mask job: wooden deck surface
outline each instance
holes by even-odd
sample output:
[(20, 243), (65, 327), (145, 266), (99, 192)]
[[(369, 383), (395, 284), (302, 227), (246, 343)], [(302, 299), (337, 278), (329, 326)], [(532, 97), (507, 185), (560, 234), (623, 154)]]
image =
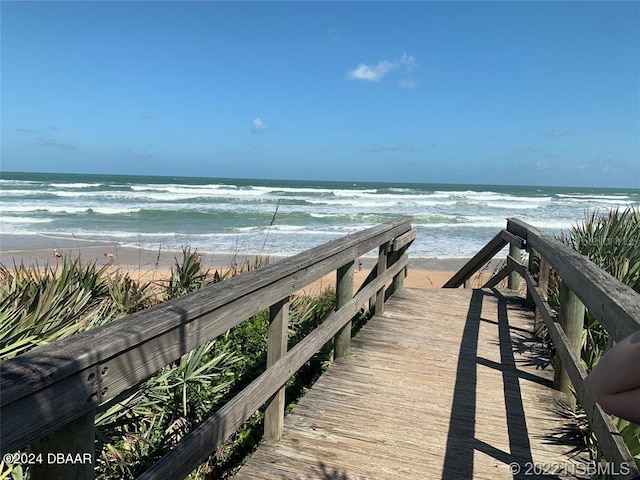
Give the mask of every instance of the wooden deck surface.
[(490, 479), (513, 478), (509, 464), (515, 462), (523, 467), (517, 478), (588, 478), (579, 463), (589, 460), (585, 453), (576, 454), (569, 438), (571, 421), (562, 415), (562, 395), (551, 388), (553, 375), (544, 347), (532, 338), (533, 315), (520, 307), (520, 300), (485, 290), (441, 289), (418, 290), (403, 289), (390, 298), (383, 315), (372, 318), (353, 340), (351, 357), (335, 362), (286, 418), (284, 439), (274, 445), (261, 445), (235, 479), (355, 480), (368, 479)]

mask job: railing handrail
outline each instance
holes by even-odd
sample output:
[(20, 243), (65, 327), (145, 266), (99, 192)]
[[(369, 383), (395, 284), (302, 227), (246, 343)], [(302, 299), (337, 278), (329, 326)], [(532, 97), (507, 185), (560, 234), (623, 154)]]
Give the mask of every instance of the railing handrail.
[(407, 255), (403, 254), (404, 259), (394, 263), (392, 267), (363, 288), (353, 298), (327, 318), (322, 323), (256, 379), (195, 430), (189, 434), (175, 447), (137, 479), (142, 480), (173, 478), (184, 478), (198, 465), (202, 464), (211, 454), (213, 450), (242, 425), (247, 416), (247, 412), (253, 412), (266, 402), (287, 380), (344, 326), (379, 289), (378, 285), (389, 281), (406, 265)]
[[(445, 287), (456, 288), (464, 283), (498, 253), (507, 243), (511, 244), (510, 253), (505, 266), (484, 284), (483, 288), (493, 288), (510, 273), (515, 271), (526, 281), (527, 293), (545, 323), (556, 350), (556, 379), (553, 385), (568, 394), (568, 405), (574, 405), (573, 393), (582, 406), (589, 422), (599, 442), (599, 449), (608, 460), (619, 466), (625, 465), (620, 478), (636, 478), (640, 473), (616, 426), (611, 419), (593, 399), (583, 383), (587, 373), (580, 360), (580, 342), (584, 311), (579, 305), (580, 301), (604, 327), (615, 342), (640, 330), (640, 295), (631, 288), (609, 274), (569, 246), (518, 219), (508, 218), (506, 229), (501, 230), (490, 242), (446, 283)], [(562, 304), (560, 316), (553, 312), (547, 301), (549, 266), (557, 273), (565, 286), (561, 292), (561, 303), (568, 303), (564, 313), (568, 318), (562, 318)], [(540, 256), (539, 280), (535, 280), (528, 268), (511, 255), (512, 251), (516, 252), (523, 248)]]
[(91, 411), (149, 377), (157, 371), (190, 351), (222, 334), (251, 316), (286, 298), (310, 283), (358, 258), (362, 255), (411, 231), (411, 217), (400, 218), (332, 241), (262, 268), (205, 288), (197, 292), (130, 315), (101, 327), (87, 331), (62, 341), (40, 347), (0, 364), (0, 422), (0, 444), (3, 452), (15, 451)]
[(627, 285), (618, 280), (571, 247), (548, 235), (541, 232), (530, 225), (518, 219), (509, 218), (507, 224), (507, 231), (522, 238), (532, 248), (547, 260), (549, 264), (594, 316), (605, 328), (614, 341), (618, 342), (640, 329), (640, 295)]

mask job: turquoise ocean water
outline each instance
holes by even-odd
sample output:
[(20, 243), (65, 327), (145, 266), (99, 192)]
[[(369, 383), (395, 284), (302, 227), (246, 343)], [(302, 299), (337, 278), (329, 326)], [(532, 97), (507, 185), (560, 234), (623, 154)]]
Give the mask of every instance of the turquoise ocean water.
[(142, 176), (24, 173), (2, 172), (0, 176), (0, 249), (26, 235), (44, 238), (75, 238), (93, 241), (106, 241), (151, 250), (179, 250), (184, 244), (208, 253), (259, 253), (273, 255), (289, 255), (402, 215), (411, 215), (419, 237), (410, 249), (413, 257), (468, 257), (477, 252), (498, 230), (506, 225), (506, 217), (517, 217), (550, 234), (561, 233), (583, 219), (586, 212), (640, 204), (640, 189), (603, 189), (550, 187), (298, 181)]

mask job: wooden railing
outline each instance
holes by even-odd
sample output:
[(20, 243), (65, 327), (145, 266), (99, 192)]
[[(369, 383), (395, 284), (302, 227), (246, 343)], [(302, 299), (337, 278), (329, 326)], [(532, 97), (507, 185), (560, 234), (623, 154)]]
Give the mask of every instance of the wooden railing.
[[(270, 307), (267, 370), (192, 432), (140, 478), (184, 478), (206, 459), (257, 410), (265, 404), (265, 441), (277, 441), (283, 434), (284, 386), (288, 379), (325, 344), (334, 337), (334, 358), (347, 355), (350, 347), (351, 319), (368, 303), (381, 313), (389, 291), (402, 285), (407, 263), (406, 250), (416, 236), (409, 217), (402, 218), (341, 238), (265, 267), (214, 285), (192, 294), (131, 315), (112, 323), (36, 349), (0, 364), (0, 444), (3, 455), (29, 447), (29, 456), (42, 459), (30, 467), (31, 479), (82, 479), (94, 477), (95, 414), (98, 407), (103, 408), (130, 393), (156, 372), (201, 345), (216, 338), (258, 312)], [(287, 319), (289, 296), (332, 271), (337, 271), (336, 311), (311, 333), (287, 352)], [(378, 248), (378, 263), (354, 297), (353, 290), (354, 262), (359, 256)], [(91, 461), (75, 463), (55, 461), (70, 456)], [(51, 453), (66, 456), (50, 458)]]
[[(526, 281), (528, 303), (534, 305), (547, 328), (556, 350), (554, 386), (567, 394), (568, 404), (574, 408), (576, 399), (581, 405), (598, 440), (599, 448), (604, 458), (615, 465), (622, 478), (635, 478), (640, 475), (633, 458), (611, 418), (596, 404), (584, 385), (584, 379), (587, 374), (580, 360), (580, 353), (585, 307), (603, 326), (614, 343), (640, 330), (640, 295), (601, 269), (569, 246), (517, 219), (508, 219), (506, 229), (501, 231), (475, 256), (443, 286), (455, 289), (464, 284), (504, 247), (509, 243), (510, 250), (506, 265), (482, 286), (491, 289), (508, 276), (508, 288), (517, 289), (520, 276)], [(561, 278), (559, 314), (553, 311), (547, 300), (550, 267)], [(539, 268), (536, 282), (531, 271), (532, 261), (537, 256)], [(522, 249), (529, 251), (529, 267), (520, 263)]]

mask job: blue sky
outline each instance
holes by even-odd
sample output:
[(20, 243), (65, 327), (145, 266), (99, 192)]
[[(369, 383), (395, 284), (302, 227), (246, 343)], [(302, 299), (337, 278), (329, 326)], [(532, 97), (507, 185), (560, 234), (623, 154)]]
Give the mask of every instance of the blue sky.
[(1, 2), (2, 52), (2, 170), (331, 180), (640, 187), (640, 3), (634, 2), (31, 2)]

